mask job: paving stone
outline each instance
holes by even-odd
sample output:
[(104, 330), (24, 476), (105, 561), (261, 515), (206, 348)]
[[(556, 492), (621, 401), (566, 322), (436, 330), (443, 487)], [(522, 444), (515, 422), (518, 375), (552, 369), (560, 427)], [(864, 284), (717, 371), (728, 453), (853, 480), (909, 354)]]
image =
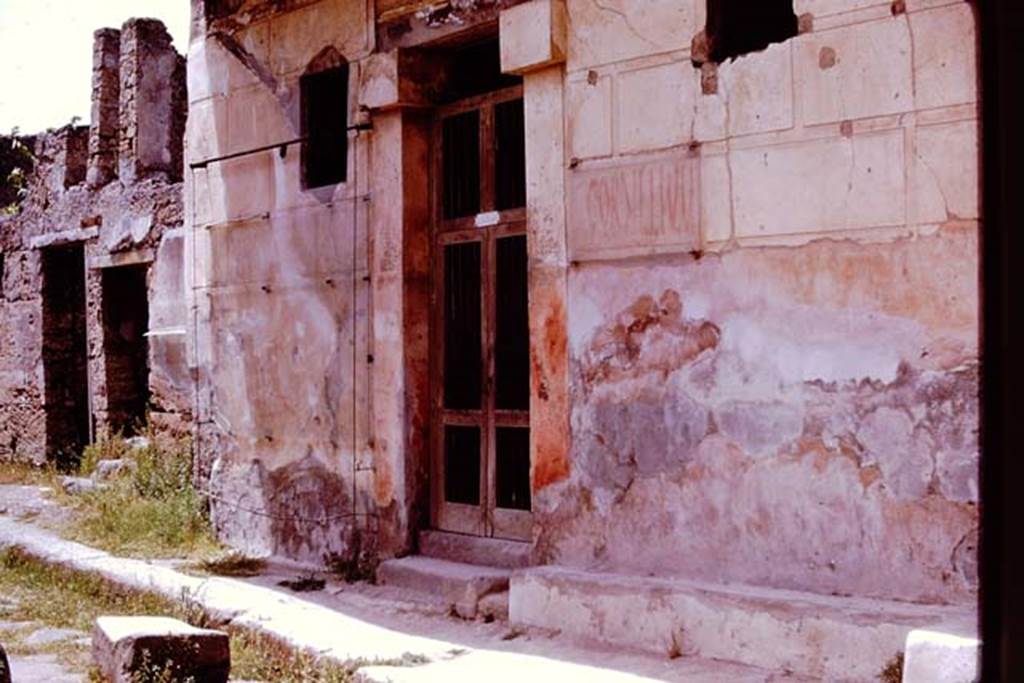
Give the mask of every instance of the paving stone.
[(196, 683), (225, 683), (228, 679), (230, 668), (230, 648), (228, 634), (218, 631), (195, 628), (184, 622), (166, 617), (121, 617), (103, 616), (96, 619), (93, 635), (93, 655), (96, 665), (111, 683), (131, 683), (136, 675), (147, 667), (171, 667), (175, 672), (175, 676), (183, 680), (190, 678)]
[[(10, 657), (10, 671), (12, 683), (83, 683), (87, 680), (85, 676), (71, 671), (65, 668), (54, 655), (34, 655), (30, 656)], [(11, 683), (5, 680), (0, 675), (0, 683)]]
[(71, 629), (53, 628), (43, 628), (35, 631), (26, 637), (23, 642), (27, 646), (34, 648), (75, 639), (79, 639), (85, 635), (83, 632)]

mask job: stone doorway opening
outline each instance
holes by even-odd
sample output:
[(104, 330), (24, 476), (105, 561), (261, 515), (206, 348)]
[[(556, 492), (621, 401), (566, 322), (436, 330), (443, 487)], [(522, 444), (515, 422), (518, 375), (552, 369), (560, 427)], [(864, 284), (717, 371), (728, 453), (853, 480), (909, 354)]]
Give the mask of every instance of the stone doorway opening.
[(85, 258), (83, 244), (78, 243), (45, 248), (41, 252), (42, 274), (42, 353), (44, 376), (44, 397), (46, 432), (46, 457), (62, 468), (77, 463), (83, 447), (89, 443), (91, 434), (91, 411), (89, 403), (87, 356)]
[(149, 399), (149, 354), (147, 334), (149, 323), (149, 312), (147, 278), (148, 270), (146, 264), (106, 268), (102, 272), (102, 311), (104, 364), (107, 405), (107, 421), (110, 429), (125, 436), (134, 436), (144, 427)]
[(436, 109), (433, 138), (434, 235), (433, 239), (434, 285), (432, 362), (434, 386), (432, 496), (434, 526), (443, 531), (527, 541), (531, 535), (529, 375), (528, 268), (525, 204), (525, 135), (522, 85), (499, 71), (496, 42), (472, 45), (462, 59), (455, 57), (450, 79), (458, 98)]

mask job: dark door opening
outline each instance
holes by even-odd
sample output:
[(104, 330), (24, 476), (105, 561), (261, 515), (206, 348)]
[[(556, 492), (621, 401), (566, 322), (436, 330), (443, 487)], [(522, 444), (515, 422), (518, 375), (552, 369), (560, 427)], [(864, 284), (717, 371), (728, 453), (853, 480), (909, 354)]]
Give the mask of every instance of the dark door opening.
[(46, 430), (46, 456), (60, 467), (67, 467), (77, 462), (84, 447), (90, 440), (90, 413), (88, 387), (84, 250), (81, 243), (69, 246), (51, 247), (42, 251), (43, 342), (42, 349), (44, 377), (44, 403)]
[(448, 531), (516, 539), (529, 539), (532, 531), (529, 436), (529, 348), (525, 203), (525, 162), (522, 87), (515, 86), (444, 105), (437, 112), (434, 146), (435, 229), (434, 240), (434, 428), (433, 510), (435, 527)]
[(102, 270), (103, 342), (107, 399), (108, 425), (113, 432), (128, 436), (138, 433), (145, 425), (149, 394), (149, 374), (147, 330), (148, 332), (147, 266), (124, 266)]

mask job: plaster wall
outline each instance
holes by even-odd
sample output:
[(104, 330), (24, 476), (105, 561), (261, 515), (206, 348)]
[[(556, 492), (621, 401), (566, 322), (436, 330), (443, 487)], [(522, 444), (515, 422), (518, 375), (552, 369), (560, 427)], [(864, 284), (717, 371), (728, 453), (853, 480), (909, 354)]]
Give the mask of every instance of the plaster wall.
[[(300, 126), (299, 79), (315, 60), (344, 58), (350, 69), (350, 94), (355, 92), (362, 63), (374, 43), (367, 0), (324, 0), (281, 10), (251, 2), (223, 20), (198, 18), (189, 54), (190, 115), (185, 152), (190, 165), (186, 179), (192, 359), (197, 384), (199, 415), (197, 450), (211, 491), (214, 522), (224, 539), (252, 554), (274, 553), (320, 564), (328, 554), (350, 551), (361, 522), (373, 515), (369, 433), (369, 384), (367, 230), (367, 144), (365, 136), (350, 133), (347, 182), (304, 192), (301, 186)], [(349, 106), (349, 124), (353, 123), (355, 107)]]
[[(673, 576), (928, 602), (970, 602), (976, 589), (978, 260), (977, 98), (972, 10), (965, 2), (905, 3), (800, 3), (802, 33), (786, 41), (718, 65), (693, 66), (689, 38), (703, 26), (702, 8), (686, 2), (596, 3), (568, 0), (568, 51), (565, 69), (566, 300), (571, 412), (570, 466), (558, 480), (536, 477), (548, 461), (535, 451), (536, 549), (540, 561), (591, 569)], [(666, 205), (665, 163), (674, 163), (687, 174), (679, 202), (693, 209), (661, 232), (647, 217)], [(615, 250), (592, 249), (602, 226), (614, 228)]]

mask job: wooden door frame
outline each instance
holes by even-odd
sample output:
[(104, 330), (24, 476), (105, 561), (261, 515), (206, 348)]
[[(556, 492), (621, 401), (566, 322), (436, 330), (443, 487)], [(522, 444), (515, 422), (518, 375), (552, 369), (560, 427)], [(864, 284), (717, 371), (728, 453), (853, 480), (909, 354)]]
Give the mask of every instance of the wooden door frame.
[[(529, 427), (529, 407), (521, 411), (496, 411), (495, 406), (494, 378), (495, 374), (494, 348), (496, 269), (496, 244), (501, 238), (527, 234), (525, 206), (501, 211), (495, 210), (495, 190), (493, 177), (483, 169), (494, 169), (494, 109), (497, 104), (523, 98), (523, 87), (518, 85), (436, 107), (432, 123), (429, 174), (431, 205), (430, 386), (430, 519), (432, 527), (476, 535), (528, 540), (532, 532), (532, 512), (497, 508), (493, 499), (496, 489), (495, 460), (497, 427)], [(481, 320), (482, 400), (480, 409), (475, 411), (448, 410), (444, 405), (443, 361), (444, 356), (443, 305), (444, 262), (440, 254), (446, 245), (478, 241), (481, 245)], [(442, 120), (472, 110), (480, 110), (479, 162), (480, 170), (480, 206), (477, 214), (449, 219), (443, 217)], [(453, 424), (479, 425), (481, 432), (480, 505), (476, 506), (447, 502), (444, 498), (444, 425)]]

